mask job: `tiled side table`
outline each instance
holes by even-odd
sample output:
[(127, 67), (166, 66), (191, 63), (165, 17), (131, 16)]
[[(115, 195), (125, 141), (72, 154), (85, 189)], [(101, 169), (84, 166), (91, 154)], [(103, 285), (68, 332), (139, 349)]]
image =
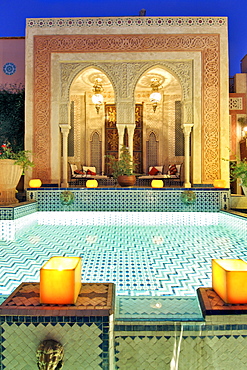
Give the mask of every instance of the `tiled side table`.
[(12, 370), (20, 367), (31, 370), (37, 367), (36, 360), (36, 351), (39, 345), (43, 340), (52, 339), (61, 343), (64, 347), (64, 370), (99, 369), (113, 369), (114, 348), (113, 343), (113, 321), (115, 294), (115, 285), (103, 283), (97, 284), (83, 283), (77, 301), (75, 305), (44, 305), (39, 303), (39, 283), (22, 283), (0, 307), (1, 337), (1, 369)]

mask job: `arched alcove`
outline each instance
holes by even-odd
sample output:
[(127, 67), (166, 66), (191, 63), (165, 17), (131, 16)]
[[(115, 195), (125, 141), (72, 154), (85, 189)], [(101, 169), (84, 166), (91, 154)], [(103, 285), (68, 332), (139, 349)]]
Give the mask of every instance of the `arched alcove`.
[[(104, 72), (93, 67), (89, 67), (84, 69), (79, 73), (77, 75), (71, 83), (69, 95), (70, 103), (70, 125), (71, 127), (68, 140), (68, 159), (70, 163), (75, 163), (81, 167), (84, 166), (95, 166), (98, 174), (100, 173), (104, 167), (105, 141), (105, 128), (106, 104), (114, 104), (114, 93), (112, 85), (109, 79)], [(92, 100), (93, 95), (98, 93), (102, 94), (104, 101), (96, 110), (96, 106)], [(95, 84), (101, 87), (101, 91), (95, 91)]]
[[(169, 163), (175, 163), (179, 164), (184, 161), (183, 140), (183, 134), (181, 126), (182, 122), (182, 107), (183, 91), (179, 79), (175, 74), (160, 66), (155, 66), (142, 74), (137, 83), (135, 90), (135, 103), (143, 105), (143, 131), (142, 135), (143, 139), (143, 166), (146, 172), (150, 165), (161, 165), (167, 167)], [(153, 91), (152, 85), (154, 81), (157, 83), (157, 90), (161, 95), (161, 99), (156, 108), (150, 100), (150, 96)], [(152, 163), (155, 157), (157, 163)]]

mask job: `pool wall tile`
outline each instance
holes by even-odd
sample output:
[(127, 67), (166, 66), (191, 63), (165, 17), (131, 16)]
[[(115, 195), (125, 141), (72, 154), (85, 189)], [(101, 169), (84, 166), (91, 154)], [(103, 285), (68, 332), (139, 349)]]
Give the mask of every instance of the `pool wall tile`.
[[(38, 211), (106, 211), (145, 212), (217, 212), (222, 209), (226, 210), (229, 209), (229, 203), (230, 193), (229, 189), (201, 188), (196, 189), (192, 188), (187, 189), (185, 188), (174, 189), (170, 188), (159, 189), (139, 188), (133, 188), (129, 189), (125, 188), (98, 188), (94, 189), (78, 188), (51, 189), (47, 188), (41, 189), (27, 189), (27, 200), (31, 201), (35, 200), (38, 204)], [(193, 191), (196, 195), (196, 199), (194, 203), (188, 204), (183, 203), (181, 196), (185, 191)], [(74, 199), (66, 203), (61, 198), (65, 192), (69, 192)]]
[(39, 283), (23, 283), (0, 305), (2, 351), (0, 358), (0, 369), (36, 369), (36, 352), (39, 345), (44, 340), (51, 339), (61, 343), (64, 348), (64, 370), (93, 369), (113, 370), (113, 362), (109, 357), (113, 358), (113, 335), (115, 290), (113, 284), (86, 284), (82, 285), (75, 305), (67, 305), (41, 304), (39, 298)]
[(247, 343), (247, 335), (246, 328), (232, 324), (226, 325), (222, 329), (222, 325), (208, 325), (204, 323), (168, 323), (160, 323), (155, 325), (151, 322), (123, 325), (123, 323), (119, 322), (115, 324), (115, 346), (116, 368), (125, 370), (130, 369), (173, 369), (178, 368), (184, 370), (203, 370), (220, 369), (231, 370), (237, 367), (240, 369), (246, 369), (247, 365), (247, 359), (245, 350)]
[[(109, 369), (109, 356), (108, 352), (109, 342), (109, 323), (97, 322), (90, 324), (86, 323), (76, 323), (73, 319), (63, 325), (63, 320), (59, 319), (57, 323), (53, 324), (50, 321), (46, 324), (39, 322), (39, 317), (32, 318), (29, 322), (23, 323), (21, 320), (17, 322), (7, 322), (7, 320), (1, 325), (2, 329), (2, 336), (4, 340), (2, 344), (1, 363), (1, 369), (11, 370), (19, 368), (33, 369), (37, 368), (36, 359), (36, 351), (40, 343), (46, 339), (52, 339), (57, 341), (64, 346), (65, 355), (64, 359), (65, 363), (63, 368), (69, 370), (78, 370), (82, 369), (82, 363), (85, 369)], [(108, 325), (108, 333), (102, 339), (102, 330)], [(36, 325), (33, 324), (33, 318), (38, 324)]]
[(33, 202), (28, 202), (18, 203), (18, 204), (7, 206), (1, 206), (0, 209), (0, 220), (14, 220), (33, 213), (37, 211), (38, 207), (38, 206), (37, 202), (31, 201)]

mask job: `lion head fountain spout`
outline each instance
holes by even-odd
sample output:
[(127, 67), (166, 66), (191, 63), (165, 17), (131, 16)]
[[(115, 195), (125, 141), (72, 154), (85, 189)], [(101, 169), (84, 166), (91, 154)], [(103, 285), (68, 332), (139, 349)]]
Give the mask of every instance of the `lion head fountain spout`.
[(62, 369), (63, 365), (64, 350), (62, 345), (58, 342), (53, 340), (43, 340), (45, 341), (41, 342), (36, 352), (37, 363), (38, 367), (39, 370), (58, 370)]

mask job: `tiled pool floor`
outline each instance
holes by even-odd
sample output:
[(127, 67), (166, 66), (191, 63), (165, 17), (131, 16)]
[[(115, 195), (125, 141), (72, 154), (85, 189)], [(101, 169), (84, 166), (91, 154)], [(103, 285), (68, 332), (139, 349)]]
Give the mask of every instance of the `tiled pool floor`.
[[(146, 296), (195, 297), (197, 287), (211, 287), (211, 258), (246, 258), (247, 250), (246, 221), (237, 216), (227, 215), (223, 213), (154, 213), (91, 212), (41, 212), (19, 219), (15, 227), (16, 237), (11, 240), (0, 240), (0, 294), (9, 294), (22, 282), (39, 281), (39, 268), (52, 256), (81, 256), (83, 264), (82, 271), (82, 282), (115, 282), (118, 296)], [(16, 221), (0, 221), (10, 227)]]

